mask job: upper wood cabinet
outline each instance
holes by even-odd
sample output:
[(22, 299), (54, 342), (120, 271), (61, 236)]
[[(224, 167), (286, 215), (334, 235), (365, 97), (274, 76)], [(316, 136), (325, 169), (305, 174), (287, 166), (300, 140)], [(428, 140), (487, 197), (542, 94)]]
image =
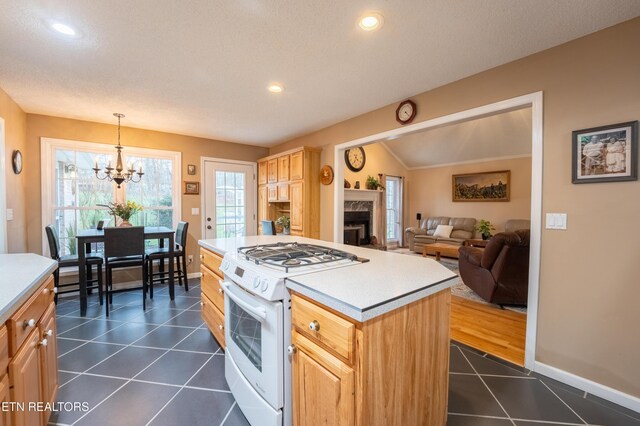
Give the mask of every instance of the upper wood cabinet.
[(259, 160), (258, 223), (260, 231), (260, 220), (274, 220), (283, 215), (290, 215), (292, 235), (319, 238), (320, 184), (319, 180), (320, 158), (320, 150), (308, 148), (298, 148), (293, 150), (268, 157)]
[(270, 183), (276, 183), (278, 180), (278, 162), (276, 158), (267, 161), (267, 182)]
[(289, 182), (290, 170), (289, 171), (290, 164), (290, 155), (285, 155), (277, 158), (278, 182)]
[(304, 151), (299, 151), (290, 155), (290, 180), (298, 180), (303, 179), (304, 173), (303, 175), (304, 169)]
[(258, 163), (258, 183), (259, 185), (263, 185), (268, 183), (268, 168), (267, 161), (262, 161)]

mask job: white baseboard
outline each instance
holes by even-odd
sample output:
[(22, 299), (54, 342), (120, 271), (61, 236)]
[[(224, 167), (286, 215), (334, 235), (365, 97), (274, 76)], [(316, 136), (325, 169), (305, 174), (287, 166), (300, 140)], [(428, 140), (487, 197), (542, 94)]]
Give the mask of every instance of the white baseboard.
[(534, 371), (541, 374), (584, 391), (639, 413), (640, 411), (640, 398), (630, 395), (604, 385), (595, 382), (549, 365), (536, 361)]

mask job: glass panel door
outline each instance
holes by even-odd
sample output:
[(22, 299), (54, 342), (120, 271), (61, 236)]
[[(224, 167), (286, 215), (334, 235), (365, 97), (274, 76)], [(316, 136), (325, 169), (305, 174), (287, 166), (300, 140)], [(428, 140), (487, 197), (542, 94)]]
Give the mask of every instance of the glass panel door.
[(386, 216), (387, 242), (399, 242), (401, 237), (402, 197), (402, 180), (398, 177), (386, 176)]
[(255, 166), (251, 165), (206, 161), (205, 166), (205, 180), (203, 189), (205, 196), (205, 238), (229, 238), (256, 234), (256, 222), (255, 209), (256, 195)]

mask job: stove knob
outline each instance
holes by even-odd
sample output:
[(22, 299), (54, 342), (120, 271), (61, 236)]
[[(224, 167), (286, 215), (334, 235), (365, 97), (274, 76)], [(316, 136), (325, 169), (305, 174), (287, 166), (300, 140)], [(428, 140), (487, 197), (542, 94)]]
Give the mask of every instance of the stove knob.
[(258, 277), (255, 277), (253, 281), (253, 288), (257, 288), (259, 285), (260, 284), (259, 279)]
[(268, 280), (264, 279), (261, 284), (261, 291), (264, 292), (268, 289), (269, 284)]

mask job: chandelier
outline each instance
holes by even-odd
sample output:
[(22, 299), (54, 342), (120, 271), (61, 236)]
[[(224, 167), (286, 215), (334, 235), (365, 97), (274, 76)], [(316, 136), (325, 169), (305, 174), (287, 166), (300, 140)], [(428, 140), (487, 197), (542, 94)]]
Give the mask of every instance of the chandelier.
[(118, 145), (115, 147), (117, 151), (117, 160), (115, 169), (113, 168), (110, 160), (100, 176), (101, 169), (98, 166), (97, 160), (93, 169), (98, 179), (112, 181), (116, 183), (118, 188), (120, 188), (122, 183), (126, 183), (131, 182), (136, 183), (140, 181), (144, 173), (141, 164), (137, 173), (134, 169), (133, 164), (129, 164), (125, 170), (123, 165), (121, 152), (123, 148), (120, 143), (120, 120), (126, 115), (119, 113), (114, 113), (113, 115), (118, 118)]

